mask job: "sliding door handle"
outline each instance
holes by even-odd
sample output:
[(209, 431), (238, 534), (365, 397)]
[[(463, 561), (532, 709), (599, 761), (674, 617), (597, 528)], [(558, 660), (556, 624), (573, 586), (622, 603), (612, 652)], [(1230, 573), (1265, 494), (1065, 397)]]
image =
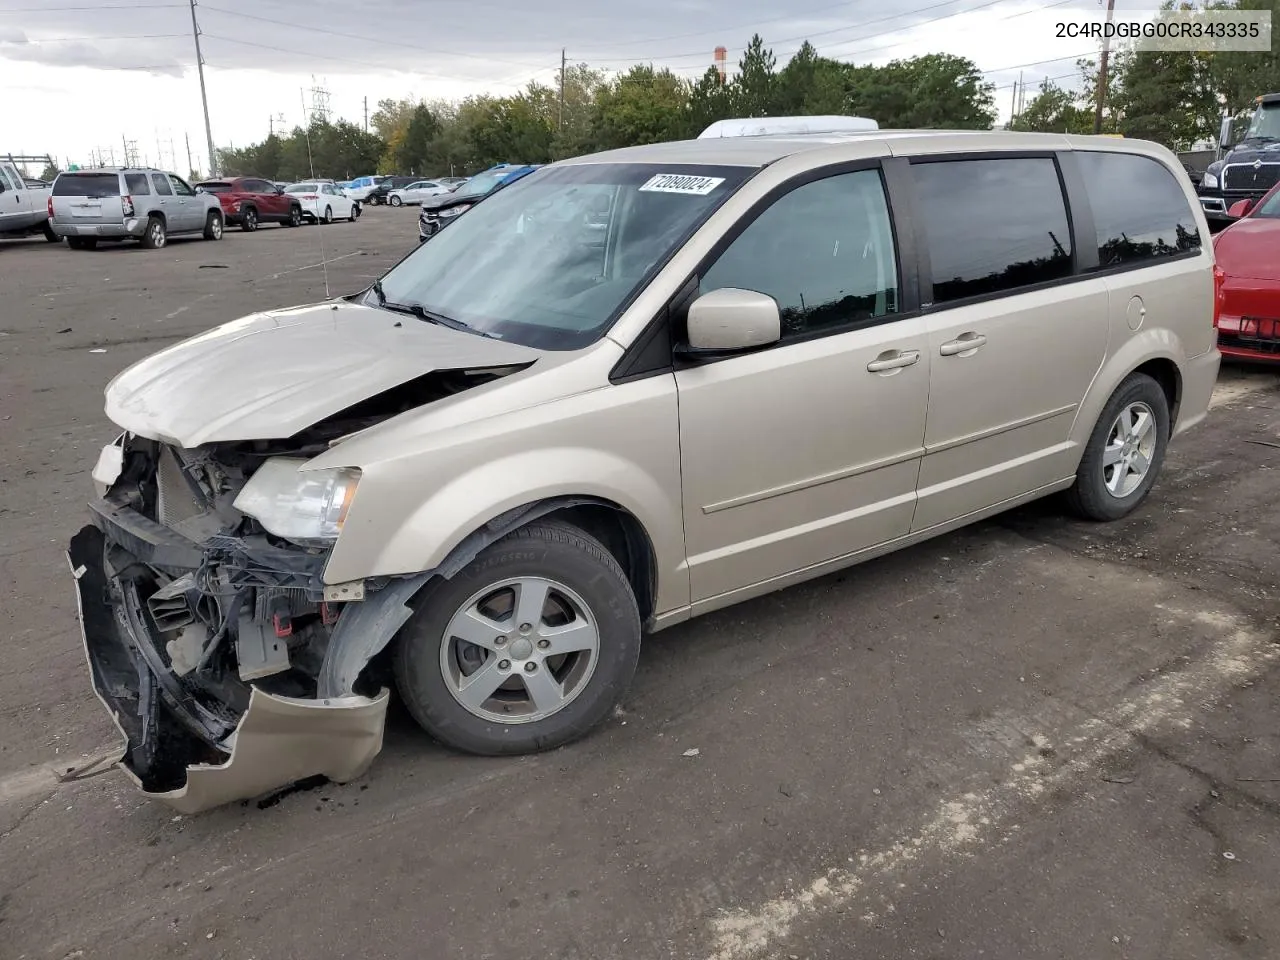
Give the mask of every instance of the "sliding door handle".
[(984, 335), (973, 333), (966, 333), (956, 339), (940, 345), (940, 354), (944, 356), (967, 355), (974, 353), (988, 341)]
[(879, 373), (898, 369), (912, 365), (918, 362), (920, 358), (920, 352), (916, 349), (906, 351), (889, 351), (881, 355), (875, 360), (867, 364), (868, 372)]

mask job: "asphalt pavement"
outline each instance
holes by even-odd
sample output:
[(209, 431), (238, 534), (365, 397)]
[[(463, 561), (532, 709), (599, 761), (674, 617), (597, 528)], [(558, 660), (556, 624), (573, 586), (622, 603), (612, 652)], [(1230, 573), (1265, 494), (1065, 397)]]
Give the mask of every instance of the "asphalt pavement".
[(118, 370), (166, 344), (252, 311), (357, 291), (416, 245), (414, 209), (372, 209), (357, 222), (176, 242), (156, 252), (126, 246), (81, 253), (35, 241), (0, 242), (0, 587), (0, 960), (15, 958), (412, 958), (624, 960), (1131, 958), (1207, 960), (1280, 956), (1280, 562), (1279, 558), (1280, 372), (1225, 367), (1209, 421), (1176, 442), (1149, 503), (1120, 524), (1080, 524), (1046, 501), (885, 558), (670, 629), (647, 640), (634, 688), (612, 720), (587, 740), (535, 758), (481, 759), (448, 754), (393, 707), (384, 751), (366, 777), (184, 818), (139, 796), (120, 773), (93, 764), (116, 750), (113, 727), (89, 688), (63, 545), (84, 519), (89, 467), (114, 432), (102, 414), (102, 388)]

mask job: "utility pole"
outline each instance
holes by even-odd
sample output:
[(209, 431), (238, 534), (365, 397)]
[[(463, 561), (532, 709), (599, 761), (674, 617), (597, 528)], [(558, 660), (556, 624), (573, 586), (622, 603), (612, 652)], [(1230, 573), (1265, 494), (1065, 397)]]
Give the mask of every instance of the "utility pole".
[(1012, 86), (1011, 109), (1010, 124), (1009, 124), (1011, 130), (1017, 118), (1018, 81), (1015, 81)]
[(188, 160), (188, 172), (189, 174), (194, 172), (194, 168), (192, 159), (189, 136), (189, 132), (184, 131), (184, 135)]
[(563, 129), (564, 117), (565, 88), (566, 66), (567, 61), (565, 49), (562, 47), (562, 55), (560, 71), (559, 98), (559, 111), (558, 126), (561, 131)]
[[(1110, 39), (1108, 34), (1104, 32), (1097, 88), (1093, 131), (1095, 135), (1101, 134), (1104, 103), (1106, 97)], [(1107, 0), (1107, 13), (1106, 22), (1109, 26), (1113, 20), (1115, 0)]]
[(199, 40), (200, 32), (196, 15), (196, 0), (189, 0), (193, 31), (193, 37), (197, 59), (197, 63), (207, 141), (209, 174), (214, 177), (217, 173), (217, 161), (210, 121), (205, 80), (203, 69), (204, 63)]
[(364, 131), (368, 133), (368, 99), (366, 95), (363, 99), (364, 125)]

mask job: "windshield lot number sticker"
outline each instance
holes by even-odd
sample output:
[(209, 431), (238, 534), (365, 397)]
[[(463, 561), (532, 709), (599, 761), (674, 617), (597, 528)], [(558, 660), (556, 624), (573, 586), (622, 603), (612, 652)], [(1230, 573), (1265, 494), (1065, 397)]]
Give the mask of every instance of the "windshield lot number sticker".
[(703, 196), (707, 195), (723, 182), (725, 178), (669, 174), (660, 174), (651, 178), (638, 189), (642, 192), (659, 192)]

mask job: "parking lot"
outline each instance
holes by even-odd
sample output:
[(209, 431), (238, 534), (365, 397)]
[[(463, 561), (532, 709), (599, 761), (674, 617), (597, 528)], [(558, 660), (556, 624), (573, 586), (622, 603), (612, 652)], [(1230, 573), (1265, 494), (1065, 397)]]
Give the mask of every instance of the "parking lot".
[(1280, 372), (1224, 367), (1210, 420), (1175, 443), (1153, 496), (1133, 517), (1104, 527), (1070, 520), (1049, 500), (833, 576), (668, 629), (646, 643), (634, 689), (610, 723), (580, 743), (545, 755), (495, 761), (447, 754), (393, 708), (384, 751), (366, 777), (186, 817), (140, 797), (120, 773), (86, 765), (116, 750), (113, 726), (90, 690), (63, 546), (83, 520), (90, 465), (114, 432), (102, 413), (102, 388), (117, 371), (161, 347), (246, 313), (355, 292), (416, 246), (416, 208), (374, 208), (354, 222), (178, 241), (151, 252), (131, 244), (78, 253), (40, 240), (0, 242), (0, 577), (6, 592), (0, 676), (0, 958), (171, 958), (398, 957), (737, 960), (749, 958), (1266, 958), (1280, 954), (1280, 568), (1279, 562)]

